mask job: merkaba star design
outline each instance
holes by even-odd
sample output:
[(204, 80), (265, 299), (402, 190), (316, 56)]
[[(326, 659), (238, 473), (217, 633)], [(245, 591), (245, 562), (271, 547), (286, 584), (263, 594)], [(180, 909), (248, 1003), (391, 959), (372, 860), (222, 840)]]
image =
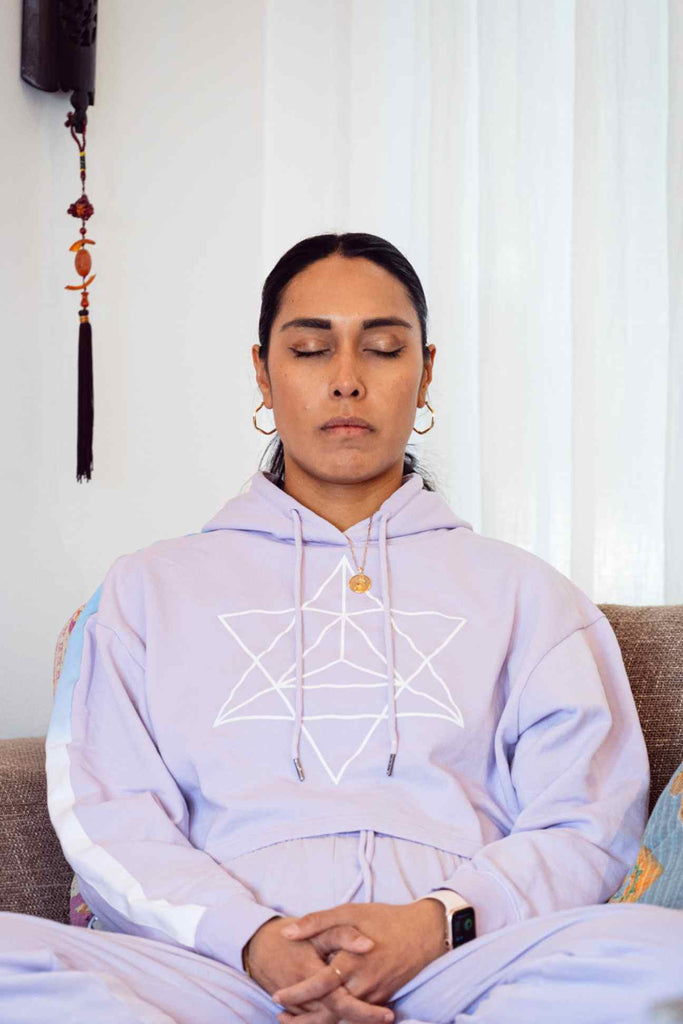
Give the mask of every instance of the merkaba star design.
[[(382, 646), (383, 605), (372, 592), (354, 593), (348, 589), (348, 578), (356, 572), (345, 554), (312, 598), (302, 603), (304, 640), (303, 662), (304, 706), (302, 732), (332, 781), (338, 785), (350, 763), (360, 754), (382, 721), (388, 719), (386, 657), (373, 638)], [(295, 607), (274, 610), (259, 608), (221, 614), (219, 620), (250, 661), (219, 710), (213, 728), (250, 720), (295, 721), (296, 663), (290, 660), (295, 626)], [(432, 662), (467, 622), (466, 618), (437, 611), (403, 611), (391, 608), (395, 655), (394, 678), (397, 719), (414, 716), (445, 719), (464, 729), (464, 718), (450, 691)], [(423, 651), (412, 635), (425, 636), (424, 618), (431, 617), (429, 634), (435, 639), (431, 650)], [(329, 764), (332, 749), (341, 763)], [(341, 742), (339, 720), (346, 722)], [(283, 654), (290, 662), (282, 667)], [(337, 695), (333, 691), (353, 691)]]

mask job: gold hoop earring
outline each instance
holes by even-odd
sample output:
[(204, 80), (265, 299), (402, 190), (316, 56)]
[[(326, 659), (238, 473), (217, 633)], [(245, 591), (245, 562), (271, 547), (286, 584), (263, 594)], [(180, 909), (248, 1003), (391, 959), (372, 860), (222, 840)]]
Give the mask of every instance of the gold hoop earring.
[(258, 412), (264, 405), (264, 401), (262, 401), (255, 411), (253, 415), (253, 423), (255, 428), (262, 433), (268, 435), (275, 433), (277, 429), (275, 426), (272, 430), (266, 431), (259, 427), (256, 421), (256, 417)]
[(428, 400), (425, 399), (425, 404), (429, 409), (432, 415), (432, 421), (429, 427), (423, 430), (419, 430), (415, 427), (412, 428), (419, 434), (424, 434), (433, 428), (435, 421), (434, 410), (430, 404)]

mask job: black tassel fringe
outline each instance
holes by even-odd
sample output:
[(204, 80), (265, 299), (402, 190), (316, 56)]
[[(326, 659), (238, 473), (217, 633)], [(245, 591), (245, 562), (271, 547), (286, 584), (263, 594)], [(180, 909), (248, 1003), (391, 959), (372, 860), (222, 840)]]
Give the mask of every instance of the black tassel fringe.
[(79, 329), (78, 382), (78, 424), (77, 447), (77, 479), (79, 483), (84, 479), (90, 480), (92, 476), (93, 461), (92, 443), (93, 439), (94, 405), (93, 382), (92, 337), (91, 324), (87, 321), (81, 321)]

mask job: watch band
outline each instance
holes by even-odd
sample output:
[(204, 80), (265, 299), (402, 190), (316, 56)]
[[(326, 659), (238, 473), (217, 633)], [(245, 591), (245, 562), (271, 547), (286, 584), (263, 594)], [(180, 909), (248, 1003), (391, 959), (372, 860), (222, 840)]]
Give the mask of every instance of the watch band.
[(428, 896), (422, 897), (436, 900), (444, 905), (445, 919), (445, 950), (448, 951), (476, 937), (476, 926), (474, 909), (462, 896), (453, 890), (445, 888), (432, 891)]

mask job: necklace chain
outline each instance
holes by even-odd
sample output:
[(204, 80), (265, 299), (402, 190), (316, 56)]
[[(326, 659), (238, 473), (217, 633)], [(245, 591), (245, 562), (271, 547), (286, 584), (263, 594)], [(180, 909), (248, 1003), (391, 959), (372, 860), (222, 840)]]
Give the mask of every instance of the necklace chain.
[(362, 564), (358, 566), (358, 561), (356, 557), (355, 552), (351, 538), (347, 535), (347, 539), (350, 545), (353, 558), (356, 565), (357, 573), (349, 579), (348, 583), (350, 588), (355, 592), (365, 592), (371, 587), (371, 580), (364, 572), (370, 533), (374, 512), (370, 518), (368, 525), (365, 547)]

